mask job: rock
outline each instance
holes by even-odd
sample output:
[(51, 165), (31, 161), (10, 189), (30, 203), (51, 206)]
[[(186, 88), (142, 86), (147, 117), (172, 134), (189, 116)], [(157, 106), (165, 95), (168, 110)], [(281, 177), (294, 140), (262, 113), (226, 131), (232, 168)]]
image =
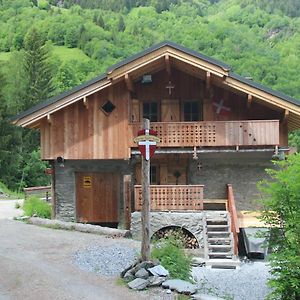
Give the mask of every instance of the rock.
[(224, 300), (224, 298), (216, 297), (218, 296), (213, 296), (205, 294), (197, 294), (199, 293), (192, 295), (192, 299), (199, 300)]
[(145, 289), (149, 284), (149, 281), (141, 278), (137, 278), (132, 281), (128, 283), (129, 288), (136, 290), (141, 290)]
[(135, 277), (140, 278), (147, 279), (149, 276), (149, 274), (145, 268), (142, 268), (135, 273)]
[(188, 295), (195, 294), (197, 290), (197, 286), (196, 285), (186, 281), (178, 279), (170, 279), (172, 280), (168, 280), (161, 284), (164, 288), (168, 288), (172, 290), (176, 290), (179, 293)]
[(127, 271), (123, 277), (127, 282), (131, 281), (135, 279), (135, 277), (130, 270), (128, 271)]
[(152, 277), (149, 277), (149, 282), (150, 284), (148, 285), (153, 287), (155, 286), (159, 286), (167, 279), (164, 277), (154, 276), (150, 276)]
[(155, 263), (152, 261), (143, 261), (142, 263), (141, 261), (140, 268), (144, 268), (147, 269), (151, 268), (155, 266)]
[(152, 275), (157, 276), (169, 276), (169, 272), (161, 265), (158, 265), (153, 267), (148, 269), (148, 270)]
[(130, 270), (135, 267), (135, 266), (141, 262), (141, 260), (142, 259), (138, 258), (136, 260), (122, 271), (120, 275), (122, 279), (123, 277), (124, 279), (125, 274)]
[(167, 294), (171, 294), (172, 292), (169, 288), (166, 292)]

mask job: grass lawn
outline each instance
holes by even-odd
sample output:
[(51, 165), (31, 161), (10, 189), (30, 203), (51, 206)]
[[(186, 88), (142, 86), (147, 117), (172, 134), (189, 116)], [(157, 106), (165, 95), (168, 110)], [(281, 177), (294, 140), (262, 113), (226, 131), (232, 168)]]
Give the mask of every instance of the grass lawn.
[(0, 61), (8, 61), (10, 57), (11, 53), (9, 52), (0, 52)]
[(61, 61), (66, 62), (72, 60), (78, 60), (82, 61), (86, 60), (90, 60), (90, 58), (81, 50), (77, 48), (69, 48), (62, 46), (54, 46), (53, 49), (53, 55), (57, 55), (61, 60)]
[[(83, 51), (77, 48), (69, 48), (62, 46), (53, 46), (52, 50), (53, 48), (52, 54), (58, 56), (62, 62), (66, 62), (72, 60), (87, 61), (91, 60)], [(9, 52), (0, 52), (0, 61), (7, 62), (12, 54)]]

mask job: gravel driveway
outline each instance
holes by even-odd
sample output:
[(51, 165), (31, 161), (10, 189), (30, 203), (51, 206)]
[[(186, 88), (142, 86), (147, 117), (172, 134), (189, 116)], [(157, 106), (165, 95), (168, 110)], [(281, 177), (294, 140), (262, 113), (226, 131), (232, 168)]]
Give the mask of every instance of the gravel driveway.
[(132, 291), (116, 283), (116, 278), (109, 278), (96, 273), (83, 270), (78, 267), (74, 262), (74, 256), (76, 252), (82, 251), (89, 245), (94, 245), (94, 247), (109, 247), (115, 245), (135, 250), (139, 248), (139, 243), (129, 239), (119, 238), (115, 239), (97, 235), (70, 231), (57, 230), (25, 224), (21, 222), (10, 220), (0, 220), (0, 300), (17, 299), (47, 299), (64, 300), (73, 299), (103, 299), (107, 300), (114, 299), (171, 299), (154, 296), (147, 291), (140, 293)]
[(21, 216), (23, 214), (23, 210), (21, 209), (16, 209), (16, 203), (19, 203), (21, 206), (23, 203), (23, 199), (13, 200), (0, 199), (0, 219), (12, 219), (15, 217)]

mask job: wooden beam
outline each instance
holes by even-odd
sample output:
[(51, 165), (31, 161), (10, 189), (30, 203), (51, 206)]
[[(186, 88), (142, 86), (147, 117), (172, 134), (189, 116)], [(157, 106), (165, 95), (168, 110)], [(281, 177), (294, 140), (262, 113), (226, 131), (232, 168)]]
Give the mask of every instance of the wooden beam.
[(211, 86), (211, 74), (208, 70), (206, 73), (206, 90), (210, 90)]
[[(142, 211), (141, 215), (142, 229), (142, 236), (141, 255), (143, 261), (148, 261), (150, 258), (150, 203), (151, 199), (150, 192), (150, 159), (146, 160), (143, 156), (142, 161), (142, 203)], [(150, 123), (149, 119), (143, 118), (143, 129), (148, 130), (150, 129)]]
[(85, 95), (83, 98), (83, 103), (87, 110), (89, 108), (88, 101), (87, 97)]
[(165, 58), (166, 69), (169, 77), (171, 76), (171, 70), (170, 57), (168, 53), (167, 55), (166, 53)]
[(289, 110), (287, 109), (285, 109), (283, 113), (282, 120), (283, 123), (287, 123), (289, 119)]
[(52, 122), (52, 118), (50, 114), (47, 114), (47, 121), (50, 125)]
[(249, 109), (250, 108), (253, 101), (253, 96), (250, 94), (248, 94), (247, 99), (247, 108)]
[(128, 73), (126, 73), (125, 76), (125, 81), (127, 88), (130, 92), (134, 92), (134, 85)]
[(130, 230), (131, 222), (131, 175), (124, 175), (123, 180), (123, 186), (124, 192), (123, 190), (124, 204), (124, 208), (125, 224), (125, 228), (128, 230)]

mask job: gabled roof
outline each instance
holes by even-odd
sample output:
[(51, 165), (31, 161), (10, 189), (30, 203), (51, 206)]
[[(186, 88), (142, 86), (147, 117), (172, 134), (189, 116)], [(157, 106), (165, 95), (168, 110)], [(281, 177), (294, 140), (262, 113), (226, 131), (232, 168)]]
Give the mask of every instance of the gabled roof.
[(230, 66), (220, 61), (169, 41), (165, 41), (151, 47), (109, 67), (105, 73), (72, 89), (38, 104), (12, 118), (11, 122), (20, 126), (27, 127), (48, 115), (86, 97), (91, 94), (103, 89), (124, 78), (124, 76), (144, 67), (161, 59), (168, 55), (173, 58), (211, 73), (216, 76), (223, 79), (223, 83), (235, 89), (251, 95), (278, 107), (293, 113), (294, 125), (291, 129), (300, 128), (300, 102), (293, 98), (280, 92), (274, 90), (232, 72)]

